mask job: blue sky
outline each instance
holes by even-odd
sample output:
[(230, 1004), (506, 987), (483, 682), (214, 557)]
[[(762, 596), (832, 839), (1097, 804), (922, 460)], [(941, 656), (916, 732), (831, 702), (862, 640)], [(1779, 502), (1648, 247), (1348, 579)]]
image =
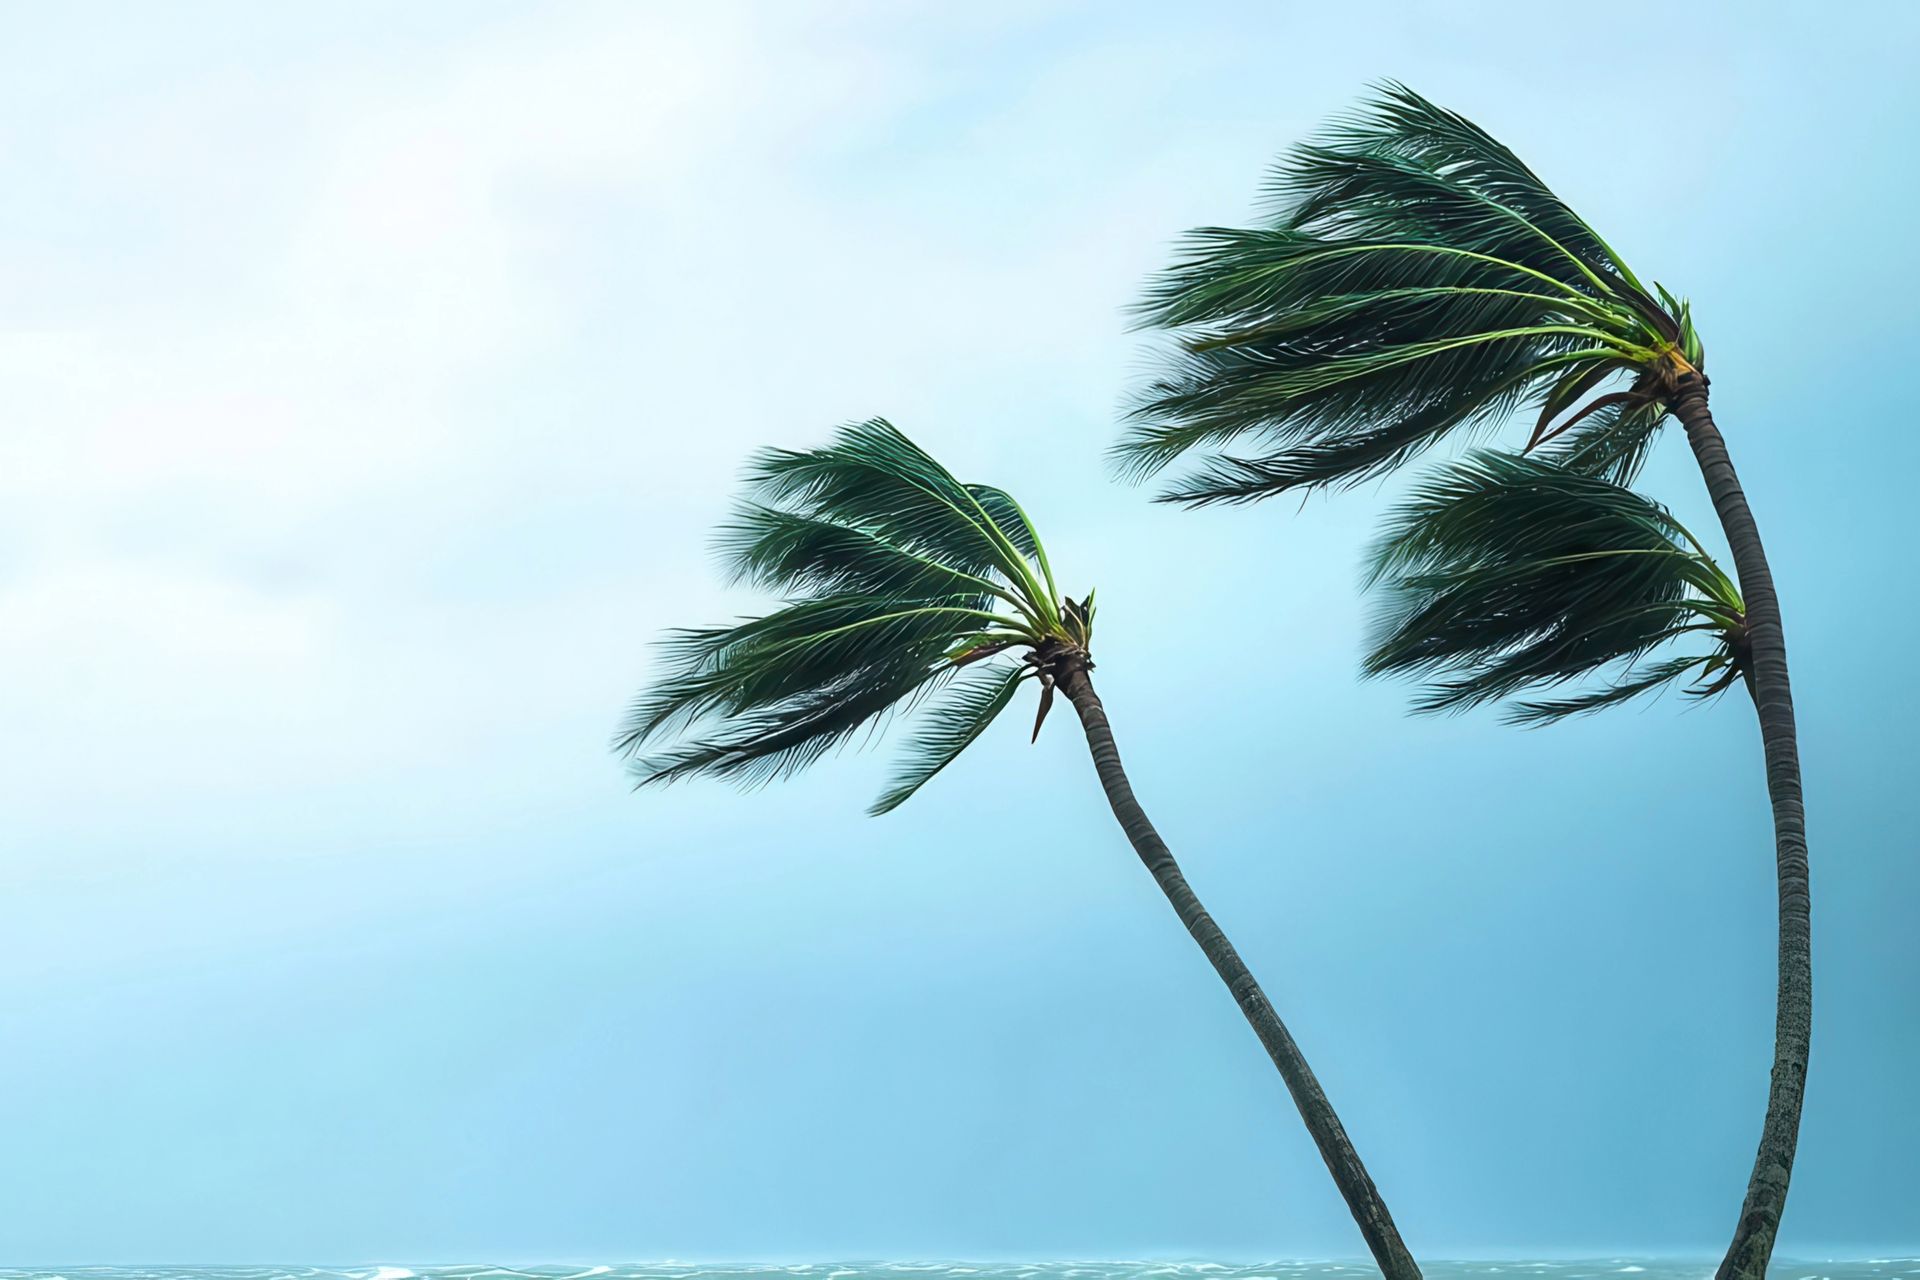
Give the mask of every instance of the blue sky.
[[(1816, 889), (1817, 1046), (1783, 1254), (1920, 1248), (1920, 967), (1915, 918), (1910, 477), (1920, 459), (1903, 381), (1914, 339), (1914, 7), (1742, 4), (1600, 14), (1516, 4), (900, 5), (16, 6), (0, 53), (0, 767), (0, 1259), (8, 1262), (1357, 1254), (1361, 1245), (1254, 1039), (1111, 825), (1070, 722), (1030, 747), (1009, 723), (900, 813), (868, 821), (885, 753), (839, 757), (796, 783), (746, 797), (709, 785), (634, 797), (603, 745), (661, 627), (732, 616), (704, 545), (748, 449), (818, 441), (838, 421), (885, 413), (967, 476), (1014, 487), (1045, 531), (1065, 590), (1100, 587), (1102, 687), (1144, 800), (1306, 1048), (1419, 1254), (1717, 1251), (1731, 1227), (1757, 1135), (1770, 1044), (1772, 915), (1769, 831), (1750, 708), (1663, 703), (1545, 731), (1405, 718), (1403, 688), (1357, 682), (1356, 558), (1391, 484), (1329, 501), (1182, 516), (1108, 481), (1100, 458), (1141, 351), (1121, 311), (1185, 226), (1243, 218), (1269, 156), (1386, 75), (1467, 111), (1513, 144), (1647, 274), (1695, 298), (1723, 423), (1770, 545), (1785, 605), (1800, 706)], [(1663, 445), (1647, 484), (1697, 530), (1711, 521), (1679, 440)]]

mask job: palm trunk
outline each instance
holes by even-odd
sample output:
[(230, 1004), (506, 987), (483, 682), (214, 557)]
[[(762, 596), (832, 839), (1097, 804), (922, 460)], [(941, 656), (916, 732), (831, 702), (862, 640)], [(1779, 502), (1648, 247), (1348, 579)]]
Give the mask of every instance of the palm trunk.
[(1750, 661), (1749, 687), (1758, 713), (1774, 822), (1779, 920), (1777, 998), (1774, 1061), (1762, 1135), (1737, 1228), (1715, 1280), (1763, 1280), (1786, 1199), (1796, 1147), (1809, 1053), (1812, 1012), (1809, 874), (1795, 721), (1781, 619), (1775, 588), (1758, 531), (1708, 405), (1706, 380), (1691, 375), (1681, 388), (1672, 407), (1686, 431), (1729, 544), (1745, 604)]
[(1421, 1272), (1403, 1242), (1384, 1203), (1314, 1075), (1288, 1031), (1237, 952), (1194, 893), (1169, 850), (1138, 804), (1122, 765), (1104, 709), (1084, 668), (1065, 672), (1059, 684), (1079, 714), (1106, 797), (1125, 835), (1233, 996), (1275, 1064), (1386, 1280), (1420, 1280)]

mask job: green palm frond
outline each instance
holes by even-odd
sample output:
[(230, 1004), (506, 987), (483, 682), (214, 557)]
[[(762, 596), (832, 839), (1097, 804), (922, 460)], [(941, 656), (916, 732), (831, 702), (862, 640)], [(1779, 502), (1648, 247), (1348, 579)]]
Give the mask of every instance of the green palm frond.
[[(1415, 705), (1425, 712), (1449, 711), (1579, 682), (1587, 686), (1569, 697), (1513, 703), (1506, 714), (1519, 723), (1538, 723), (1605, 707), (1694, 674), (1693, 693), (1716, 694), (1741, 672), (1745, 615), (1734, 583), (1665, 508), (1607, 479), (1566, 469), (1542, 458), (1482, 450), (1437, 468), (1392, 515), (1372, 557), (1367, 585), (1380, 593), (1364, 666), (1367, 675), (1408, 674), (1426, 680)], [(1701, 645), (1696, 656), (1654, 659), (1663, 646), (1691, 639)]]
[[(974, 574), (996, 573), (1030, 593), (1045, 615), (1055, 608), (1009, 530), (992, 517), (981, 497), (1005, 499), (1001, 491), (965, 486), (883, 419), (847, 426), (830, 447), (807, 451), (767, 450), (749, 467), (749, 481), (764, 502), (799, 514), (860, 527), (907, 549), (935, 557), (952, 568)], [(1031, 546), (1031, 530), (1020, 533)]]
[(996, 663), (959, 679), (958, 686), (944, 693), (922, 713), (924, 727), (906, 747), (902, 764), (885, 792), (868, 811), (875, 816), (890, 812), (909, 798), (975, 740), (1012, 699), (1021, 680), (1032, 673), (1032, 668), (1010, 663)]
[(860, 592), (911, 597), (955, 591), (976, 598), (984, 608), (988, 598), (1006, 592), (996, 582), (966, 568), (957, 568), (928, 553), (911, 550), (871, 530), (754, 503), (743, 504), (717, 537), (717, 547), (734, 580), (779, 591)]
[(1340, 217), (1343, 203), (1338, 194), (1341, 171), (1355, 167), (1357, 155), (1409, 165), (1417, 172), (1452, 174), (1475, 199), (1463, 206), (1470, 221), (1484, 221), (1492, 212), (1484, 201), (1499, 210), (1511, 210), (1537, 231), (1537, 238), (1592, 266), (1612, 260), (1612, 250), (1505, 146), (1463, 116), (1436, 106), (1400, 84), (1389, 81), (1369, 107), (1336, 121), (1329, 130), (1330, 154), (1320, 165), (1304, 165), (1305, 187), (1299, 187), (1300, 177), (1284, 171), (1274, 176), (1285, 186), (1270, 193), (1296, 221)]
[(1527, 726), (1547, 723), (1572, 716), (1592, 713), (1654, 691), (1696, 672), (1692, 689), (1701, 696), (1710, 696), (1721, 688), (1711, 679), (1717, 663), (1714, 656), (1677, 658), (1637, 664), (1622, 672), (1616, 682), (1564, 698), (1518, 701), (1508, 707), (1505, 718), (1511, 723)]
[[(1619, 413), (1584, 417), (1582, 438), (1591, 441), (1622, 416), (1636, 432), (1650, 411), (1657, 425), (1673, 380), (1699, 370), (1702, 353), (1686, 307), (1662, 290), (1653, 298), (1613, 250), (1507, 149), (1471, 122), (1391, 83), (1361, 111), (1280, 159), (1267, 187), (1270, 220), (1257, 228), (1203, 228), (1190, 234), (1171, 268), (1151, 284), (1139, 310), (1142, 323), (1170, 331), (1175, 342), (1160, 372), (1139, 395), (1116, 458), (1134, 476), (1154, 474), (1181, 457), (1197, 456), (1195, 469), (1174, 481), (1161, 498), (1193, 504), (1251, 500), (1292, 489), (1347, 485), (1396, 467), (1453, 431), (1500, 424), (1528, 404), (1540, 409), (1539, 434), (1580, 414), (1589, 395), (1631, 395)], [(1609, 445), (1611, 474), (1630, 474), (1646, 443)]]
[(1658, 400), (1628, 399), (1605, 405), (1565, 431), (1539, 456), (1567, 469), (1627, 485), (1633, 484), (1648, 456), (1668, 413), (1665, 403)]
[[(1091, 608), (1056, 595), (1043, 548), (1024, 510), (1001, 488), (963, 484), (890, 424), (878, 419), (844, 428), (822, 449), (764, 451), (748, 468), (749, 495), (717, 538), (722, 559), (734, 579), (779, 594), (785, 603), (770, 613), (729, 626), (673, 632), (663, 642), (664, 675), (635, 701), (613, 742), (642, 784), (710, 774), (752, 785), (785, 776), (930, 698), (926, 729), (909, 747), (907, 762), (874, 812), (890, 811), (959, 754), (1007, 704), (1023, 674), (1051, 679), (1047, 656), (1068, 649), (1083, 656), (1090, 639)], [(995, 663), (939, 695), (961, 668), (1012, 649), (1026, 652), (1023, 664)]]

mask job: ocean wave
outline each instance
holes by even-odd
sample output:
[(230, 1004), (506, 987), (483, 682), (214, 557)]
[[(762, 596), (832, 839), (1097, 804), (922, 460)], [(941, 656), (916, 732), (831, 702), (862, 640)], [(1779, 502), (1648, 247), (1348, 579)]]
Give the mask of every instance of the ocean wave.
[[(434, 1266), (386, 1264), (345, 1267), (304, 1266), (0, 1268), (0, 1280), (497, 1280), (503, 1276), (523, 1280), (765, 1280), (769, 1277), (805, 1277), (820, 1280), (1102, 1280), (1310, 1280), (1351, 1275), (1356, 1280), (1378, 1273), (1363, 1261), (1320, 1258), (1250, 1263), (1165, 1259), (1129, 1261), (826, 1261), (740, 1264), (667, 1262), (582, 1265), (500, 1265), (485, 1263)], [(1697, 1259), (1625, 1258), (1564, 1259), (1543, 1260), (1428, 1261), (1423, 1268), (1428, 1280), (1513, 1280), (1515, 1273), (1553, 1280), (1615, 1280), (1626, 1275), (1642, 1280), (1707, 1280), (1712, 1266)], [(1776, 1273), (1797, 1280), (1891, 1280), (1920, 1275), (1920, 1259), (1876, 1257), (1848, 1260), (1778, 1260)]]

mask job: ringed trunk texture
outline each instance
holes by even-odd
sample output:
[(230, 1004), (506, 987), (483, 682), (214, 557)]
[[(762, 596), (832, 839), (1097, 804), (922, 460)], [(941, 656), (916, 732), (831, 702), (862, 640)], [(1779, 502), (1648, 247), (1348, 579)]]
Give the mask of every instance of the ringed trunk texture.
[(1749, 685), (1758, 714), (1774, 823), (1779, 920), (1777, 998), (1774, 1061), (1762, 1135), (1737, 1228), (1715, 1280), (1764, 1280), (1787, 1195), (1796, 1146), (1809, 1056), (1812, 1013), (1810, 884), (1795, 720), (1778, 598), (1757, 528), (1710, 410), (1705, 379), (1691, 374), (1680, 387), (1672, 408), (1684, 427), (1730, 547), (1746, 609), (1751, 662)]
[(1137, 802), (1123, 767), (1104, 709), (1086, 671), (1076, 667), (1061, 676), (1060, 685), (1082, 722), (1105, 795), (1128, 840), (1232, 994), (1274, 1063), (1386, 1280), (1420, 1280), (1421, 1273), (1330, 1103), (1290, 1034), (1236, 950), (1196, 896), (1167, 847)]

